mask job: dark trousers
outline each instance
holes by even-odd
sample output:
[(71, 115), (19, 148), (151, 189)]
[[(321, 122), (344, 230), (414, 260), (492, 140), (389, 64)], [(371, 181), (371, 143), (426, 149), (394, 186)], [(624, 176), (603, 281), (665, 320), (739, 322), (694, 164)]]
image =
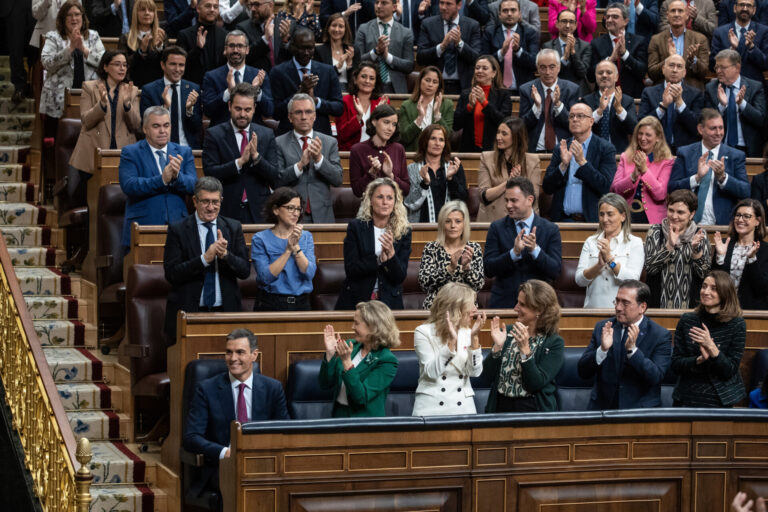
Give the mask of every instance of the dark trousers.
[(506, 412), (538, 412), (534, 397), (523, 397), (513, 398), (497, 393), (496, 411), (497, 413)]
[(260, 290), (256, 298), (254, 305), (254, 311), (259, 311), (263, 312), (270, 311), (307, 311), (311, 310), (309, 299), (309, 294), (294, 296), (276, 294)]
[(2, 26), (5, 33), (5, 41), (10, 59), (11, 81), (17, 90), (25, 92), (28, 84), (26, 72), (24, 66), (24, 58), (28, 41), (31, 34), (30, 25), (32, 21), (30, 0), (9, 0), (9, 7), (6, 13), (2, 13)]

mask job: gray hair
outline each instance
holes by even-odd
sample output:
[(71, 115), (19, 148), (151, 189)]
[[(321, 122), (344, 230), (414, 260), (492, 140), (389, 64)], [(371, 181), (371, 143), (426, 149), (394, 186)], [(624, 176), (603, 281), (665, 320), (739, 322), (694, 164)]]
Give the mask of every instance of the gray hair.
[(253, 332), (246, 328), (238, 328), (230, 332), (226, 337), (226, 341), (229, 341), (242, 338), (247, 338), (249, 343), (249, 347), (252, 352), (258, 349), (258, 345), (257, 336)]
[(290, 113), (292, 110), (293, 104), (297, 101), (309, 101), (312, 105), (314, 110), (315, 104), (313, 98), (307, 94), (303, 93), (297, 93), (290, 99), (286, 110)]
[(236, 29), (234, 29), (227, 34), (225, 38), (225, 43), (226, 45), (230, 38), (235, 37), (243, 37), (245, 38), (247, 43), (249, 43), (249, 39), (246, 33), (245, 34), (242, 30)]
[(620, 10), (624, 19), (629, 19), (629, 10), (623, 2), (612, 2), (606, 6), (606, 11), (609, 9), (616, 9)]
[(159, 106), (152, 106), (146, 109), (144, 112), (142, 120), (142, 128), (145, 128), (149, 121), (149, 118), (154, 115), (159, 116), (168, 116), (170, 120), (170, 112), (165, 107), (157, 105)]
[(612, 66), (613, 70), (617, 77), (618, 79), (618, 69), (615, 63), (608, 58), (607, 58), (600, 61), (596, 64), (596, 67), (602, 64), (608, 64)]
[(636, 290), (636, 303), (641, 304), (643, 303), (648, 304), (651, 299), (651, 291), (649, 286), (644, 282), (634, 279), (623, 280), (619, 285), (619, 289), (632, 289)]
[(536, 56), (536, 65), (538, 66), (539, 62), (542, 57), (553, 57), (557, 61), (559, 66), (560, 61), (560, 57), (558, 53), (553, 49), (541, 49)]
[(194, 188), (194, 196), (198, 198), (198, 192), (202, 190), (208, 192), (218, 192), (222, 198), (223, 196), (223, 187), (221, 182), (217, 178), (210, 176), (204, 176), (197, 179)]
[(733, 65), (737, 64), (741, 64), (741, 58), (740, 54), (736, 51), (729, 48), (719, 51), (716, 55), (715, 60), (727, 59)]
[[(631, 224), (631, 213), (627, 201), (621, 195), (614, 193), (607, 193), (601, 197), (598, 203), (598, 211), (603, 204), (607, 204), (615, 208), (620, 214), (624, 214), (625, 218), (624, 222), (622, 224), (622, 229), (624, 240), (624, 242), (628, 242), (632, 231)], [(603, 232), (598, 223), (597, 235)]]

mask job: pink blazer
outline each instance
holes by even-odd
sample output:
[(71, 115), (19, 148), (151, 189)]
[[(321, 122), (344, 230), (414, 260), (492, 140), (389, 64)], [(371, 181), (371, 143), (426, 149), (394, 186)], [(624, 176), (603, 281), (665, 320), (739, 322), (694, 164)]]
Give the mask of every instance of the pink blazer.
[(623, 196), (630, 205), (635, 194), (637, 187), (641, 181), (645, 183), (641, 193), (642, 200), (645, 206), (646, 215), (650, 224), (659, 224), (666, 216), (666, 207), (667, 187), (674, 162), (674, 158), (662, 161), (647, 162), (647, 172), (634, 183), (630, 179), (635, 167), (633, 162), (627, 159), (627, 152), (623, 152), (621, 156), (610, 190)]
[[(580, 8), (577, 3), (576, 13), (577, 27), (575, 36), (587, 42), (591, 41), (596, 30), (597, 25), (596, 20), (596, 0), (586, 0), (585, 5), (585, 12), (582, 13)], [(558, 34), (558, 30), (556, 25), (558, 13), (566, 9), (566, 6), (558, 0), (549, 0), (548, 15), (548, 24), (550, 37), (554, 39)]]

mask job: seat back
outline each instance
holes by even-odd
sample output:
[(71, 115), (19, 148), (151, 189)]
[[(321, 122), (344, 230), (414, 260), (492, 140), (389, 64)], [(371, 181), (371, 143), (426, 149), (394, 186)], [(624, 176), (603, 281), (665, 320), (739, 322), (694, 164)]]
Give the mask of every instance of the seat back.
[(124, 250), (121, 239), (125, 212), (126, 196), (122, 191), (119, 184), (111, 184), (100, 187), (98, 201), (97, 248), (98, 274), (98, 283), (100, 291), (109, 286), (123, 281), (123, 266)]
[(290, 365), (286, 387), (286, 395), (288, 412), (292, 419), (305, 419), (328, 418), (332, 416), (334, 398), (331, 389), (323, 389), (317, 384), (322, 360), (300, 360)]
[(554, 281), (552, 285), (556, 292), (561, 307), (574, 308), (579, 308), (583, 307), (586, 293), (586, 289), (576, 284), (575, 278), (576, 270), (578, 266), (578, 259), (568, 258), (563, 258), (559, 277)]
[(344, 224), (349, 222), (356, 218), (359, 208), (362, 199), (355, 196), (350, 186), (346, 187), (331, 187), (331, 193), (333, 209), (336, 222)]
[(768, 349), (763, 349), (757, 351), (753, 360), (752, 367), (752, 371), (748, 385), (747, 393), (762, 385), (762, 383), (768, 373)]
[(340, 261), (325, 261), (317, 267), (313, 282), (313, 291), (310, 298), (311, 308), (316, 311), (330, 311), (334, 310), (338, 295), (342, 288), (345, 278), (344, 262)]
[(54, 146), (55, 164), (55, 179), (57, 184), (62, 183), (66, 180), (66, 186), (62, 188), (55, 198), (55, 207), (60, 214), (76, 207), (87, 205), (86, 187), (80, 185), (80, 173), (69, 166), (69, 162), (81, 130), (81, 119), (61, 118), (58, 123)]
[(594, 379), (582, 379), (578, 373), (578, 362), (586, 347), (566, 347), (564, 353), (564, 363), (556, 377), (557, 391), (557, 399), (560, 411), (583, 411), (587, 410)]

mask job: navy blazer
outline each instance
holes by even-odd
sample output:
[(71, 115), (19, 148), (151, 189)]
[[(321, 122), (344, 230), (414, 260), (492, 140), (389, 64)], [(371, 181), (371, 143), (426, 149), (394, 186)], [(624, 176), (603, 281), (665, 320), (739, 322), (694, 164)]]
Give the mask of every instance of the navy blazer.
[[(742, 132), (745, 144), (749, 157), (762, 157), (764, 140), (766, 107), (766, 99), (763, 86), (763, 82), (750, 79), (741, 75), (741, 85), (746, 86), (745, 97), (746, 105), (744, 109), (739, 111), (737, 117), (741, 124)], [(718, 79), (714, 78), (705, 87), (704, 100), (705, 106), (717, 110), (719, 103), (717, 96)], [(722, 112), (725, 131), (723, 141), (727, 141), (728, 124), (725, 118), (725, 112)]]
[[(122, 33), (122, 6), (117, 10), (117, 14), (113, 14), (112, 9), (113, 1), (109, 0), (90, 0), (83, 3), (88, 12), (87, 13), (91, 25), (91, 29), (97, 31), (101, 37), (120, 37)], [(126, 0), (126, 13), (130, 24), (133, 8), (134, 0)]]
[[(616, 159), (616, 150), (612, 144), (598, 136), (593, 131), (586, 157), (587, 162), (576, 170), (575, 177), (582, 180), (582, 201), (583, 213), (586, 222), (598, 222), (598, 201), (605, 194), (609, 192), (617, 168)], [(561, 161), (560, 149), (558, 145), (553, 151), (551, 160), (542, 183), (542, 188), (544, 192), (553, 196), (551, 204), (550, 217), (555, 223), (564, 217), (563, 206), (569, 171), (562, 173), (559, 168)], [(568, 138), (566, 143), (570, 146), (572, 138)]]
[(180, 155), (183, 159), (178, 177), (167, 185), (163, 184), (161, 171), (159, 170), (153, 149), (145, 139), (122, 148), (119, 166), (119, 184), (126, 197), (125, 214), (122, 235), (122, 246), (130, 246), (130, 226), (134, 222), (144, 225), (168, 225), (187, 216), (186, 196), (193, 194), (197, 177), (192, 150), (187, 146), (183, 146), (170, 142), (167, 145), (168, 154), (166, 158)]
[(375, 251), (374, 229), (372, 222), (355, 219), (348, 224), (344, 244), (344, 264), (346, 275), (344, 284), (335, 306), (335, 310), (354, 310), (357, 303), (370, 300), (377, 278), (378, 284), (379, 299), (392, 309), (403, 309), (402, 284), (406, 278), (411, 247), (411, 233), (410, 229), (398, 240), (394, 243), (395, 255), (383, 264), (379, 264)]
[[(728, 225), (731, 218), (732, 209), (739, 200), (750, 197), (750, 188), (745, 167), (745, 153), (722, 144), (721, 143), (718, 158), (728, 157), (725, 161), (725, 172), (729, 175), (725, 185), (721, 187), (716, 184), (713, 188), (713, 207), (717, 225)], [(690, 177), (696, 174), (698, 170), (698, 161), (702, 154), (702, 145), (700, 141), (686, 146), (678, 148), (676, 159), (672, 169), (668, 185), (668, 192), (680, 189), (690, 189)]]
[(508, 216), (491, 223), (488, 231), (483, 259), (486, 278), (494, 278), (489, 305), (490, 308), (513, 308), (517, 303), (518, 291), (520, 284), (530, 279), (538, 279), (551, 282), (560, 275), (562, 260), (562, 244), (559, 228), (553, 223), (535, 214), (531, 228), (536, 228), (536, 239), (541, 251), (535, 260), (527, 250), (523, 252), (521, 259), (516, 262), (512, 260), (510, 253), (517, 235), (517, 228), (514, 221)]
[[(616, 400), (618, 409), (661, 407), (661, 385), (671, 361), (671, 332), (645, 316), (640, 324), (635, 353), (631, 357), (627, 357), (627, 352), (621, 340), (622, 334), (622, 327), (615, 318), (598, 322), (593, 331), (589, 344), (578, 362), (578, 374), (583, 379), (596, 378), (590, 395), (589, 410), (599, 410), (610, 409)], [(605, 360), (599, 366), (596, 361), (596, 353), (601, 344), (603, 327), (608, 320), (613, 324), (613, 344), (609, 349)]]
[(658, 0), (641, 0), (643, 7), (643, 11), (636, 17), (635, 34), (642, 37), (645, 40), (646, 48), (650, 41), (651, 37), (657, 33), (660, 20)]
[[(184, 78), (196, 84), (202, 84), (205, 72), (226, 64), (226, 60), (223, 54), (227, 31), (216, 24), (207, 27), (206, 46), (202, 49), (198, 47), (196, 42), (198, 27), (196, 23), (179, 31), (177, 37), (177, 45), (188, 51), (187, 57)], [(213, 45), (212, 54), (208, 52), (210, 45)]]
[[(462, 90), (470, 89), (476, 60), (480, 55), (483, 46), (481, 32), (479, 23), (466, 15), (459, 17), (459, 26), (464, 43), (462, 50), (457, 52), (457, 70)], [(420, 28), (417, 53), (417, 61), (420, 66), (434, 65), (440, 69), (444, 69), (444, 53), (437, 57), (437, 46), (444, 40), (445, 32), (443, 21), (440, 15), (435, 15), (424, 19)]]
[[(524, 120), (528, 133), (528, 152), (535, 153), (538, 142), (545, 123), (544, 107), (545, 97), (544, 87), (540, 79), (536, 79), (520, 86), (520, 117)], [(570, 137), (568, 116), (570, 108), (579, 100), (579, 87), (572, 82), (558, 78), (556, 84), (560, 89), (560, 99), (564, 106), (559, 115), (554, 115), (554, 102), (552, 108), (554, 127), (557, 140)], [(532, 86), (536, 86), (542, 101), (540, 117), (536, 118), (533, 112)]]
[[(613, 104), (610, 105), (610, 141), (614, 146), (617, 153), (623, 153), (627, 148), (638, 119), (633, 98), (623, 93), (621, 102), (623, 109), (628, 113), (623, 121), (619, 120)], [(596, 111), (599, 105), (600, 93), (596, 91), (582, 98), (582, 101)], [(593, 132), (599, 129), (597, 122), (593, 126)]]
[[(757, 252), (755, 262), (745, 264), (738, 289), (739, 301), (742, 309), (755, 310), (768, 310), (768, 244), (762, 242)], [(712, 270), (724, 270), (727, 273), (731, 274), (731, 261), (736, 240), (731, 240), (727, 247), (727, 251), (722, 265), (717, 264), (717, 253), (713, 250)]]
[(489, 150), (493, 149), (498, 127), (502, 120), (512, 114), (511, 93), (508, 89), (497, 89), (492, 87), (489, 92), (487, 105), (483, 109), (483, 135), (482, 148), (477, 148), (475, 144), (474, 127), (474, 113), (467, 110), (469, 90), (464, 90), (460, 96), (454, 113), (453, 126), (454, 131), (462, 130), (460, 152), (473, 152)]
[(190, 26), (196, 26), (196, 9), (192, 8), (188, 0), (164, 0), (163, 4), (165, 19), (165, 29), (166, 33), (169, 38), (176, 38), (179, 31)]
[[(674, 141), (667, 141), (673, 150), (700, 140), (697, 128), (699, 116), (704, 102), (703, 95), (701, 91), (682, 82), (682, 99), (686, 106), (683, 112), (678, 112), (674, 122), (673, 133)], [(658, 118), (656, 110), (661, 101), (664, 90), (664, 82), (644, 89), (641, 100), (638, 113), (638, 120), (650, 115)], [(674, 105), (670, 105), (659, 120), (665, 126), (667, 113)]]
[[(539, 50), (539, 32), (529, 25), (519, 22), (515, 30), (520, 36), (520, 43), (521, 55), (513, 55), (512, 66), (517, 88), (526, 83), (535, 79), (536, 65), (536, 56)], [(506, 27), (501, 22), (487, 25), (483, 33), (483, 54), (493, 55), (497, 59), (503, 76), (504, 60), (499, 60), (498, 52), (502, 47), (506, 37)], [(473, 5), (478, 1), (474, 0)]]
[[(718, 27), (733, 23), (735, 19), (735, 14), (733, 9), (735, 1), (733, 0), (720, 0), (718, 7)], [(752, 20), (764, 25), (768, 25), (768, 5), (764, 2), (761, 1), (756, 3), (757, 10)]]
[[(754, 45), (752, 49), (748, 49), (742, 38), (736, 50), (741, 55), (741, 75), (762, 83), (764, 82), (763, 71), (768, 70), (768, 26), (753, 21), (747, 29), (755, 31)], [(718, 26), (713, 33), (709, 62), (709, 69), (714, 71), (715, 59), (718, 52), (724, 49), (731, 49), (729, 38), (729, 30), (734, 27), (733, 20), (726, 25)], [(759, 2), (761, 10), (768, 11), (762, 7), (765, 3)]]
[[(316, 120), (312, 128), (328, 135), (332, 135), (329, 115), (340, 117), (344, 111), (341, 89), (337, 74), (333, 67), (313, 59), (311, 63), (311, 73), (319, 76), (319, 81), (314, 90), (314, 96), (321, 101), (316, 110)], [(287, 116), (288, 101), (298, 92), (301, 81), (293, 58), (276, 66), (270, 71), (270, 78), (274, 95), (274, 117), (279, 120), (277, 135), (289, 132), (292, 128)]]
[[(195, 91), (199, 94), (200, 90), (198, 85), (187, 80), (180, 80), (181, 105), (182, 128), (188, 145), (193, 149), (201, 149), (202, 115), (200, 97), (195, 103), (192, 116), (187, 116), (184, 107), (190, 92)], [(164, 106), (162, 95), (165, 88), (165, 83), (163, 77), (145, 85), (141, 91), (141, 96), (140, 109), (142, 117), (146, 109), (152, 106)]]
[[(374, 0), (352, 0), (352, 3), (362, 3), (362, 8), (348, 17), (348, 21), (353, 39), (359, 27), (371, 19), (375, 18)], [(319, 16), (321, 26), (325, 27), (330, 16), (335, 13), (345, 11), (348, 7), (347, 0), (321, 0)]]
[[(192, 490), (198, 494), (212, 476), (218, 471), (219, 457), (222, 450), (230, 445), (230, 430), (231, 422), (236, 420), (235, 405), (228, 371), (209, 378), (197, 384), (186, 421), (183, 439), (184, 449), (191, 453), (204, 455), (205, 459), (204, 477), (200, 479), (201, 488)], [(254, 371), (251, 410), (251, 421), (290, 420), (283, 390), (279, 381), (262, 375)]]
[(220, 180), (224, 188), (221, 214), (236, 219), (241, 219), (241, 201), (244, 188), (248, 198), (248, 207), (255, 221), (263, 222), (262, 210), (263, 204), (271, 194), (271, 189), (276, 188), (279, 170), (277, 166), (277, 150), (273, 130), (251, 122), (248, 135), (250, 141), (252, 132), (257, 132), (257, 148), (261, 158), (255, 164), (252, 160), (238, 171), (235, 161), (241, 154), (231, 123), (227, 122), (208, 129), (203, 146), (203, 171), (206, 176), (213, 176)]
[(760, 202), (764, 209), (768, 209), (768, 171), (765, 171), (753, 177), (751, 183), (751, 198), (758, 200)]
[[(229, 120), (230, 114), (227, 103), (223, 99), (223, 95), (227, 88), (227, 75), (230, 68), (226, 64), (204, 74), (202, 85), (202, 96), (203, 112), (210, 120), (211, 127)], [(265, 76), (261, 88), (261, 99), (256, 102), (253, 118), (258, 122), (265, 118), (272, 117), (274, 110), (272, 94), (269, 77), (265, 70)], [(260, 70), (251, 66), (246, 65), (243, 73), (242, 82), (251, 83), (258, 74)]]
[[(623, 93), (635, 98), (639, 98), (644, 87), (643, 80), (647, 70), (648, 54), (648, 40), (639, 35), (625, 34), (626, 49), (629, 53), (627, 59), (621, 61), (621, 67), (619, 75), (620, 83)], [(587, 75), (589, 83), (595, 83), (595, 70), (598, 62), (611, 56), (613, 49), (613, 44), (609, 34), (604, 34), (591, 41), (592, 51), (591, 60)]]

